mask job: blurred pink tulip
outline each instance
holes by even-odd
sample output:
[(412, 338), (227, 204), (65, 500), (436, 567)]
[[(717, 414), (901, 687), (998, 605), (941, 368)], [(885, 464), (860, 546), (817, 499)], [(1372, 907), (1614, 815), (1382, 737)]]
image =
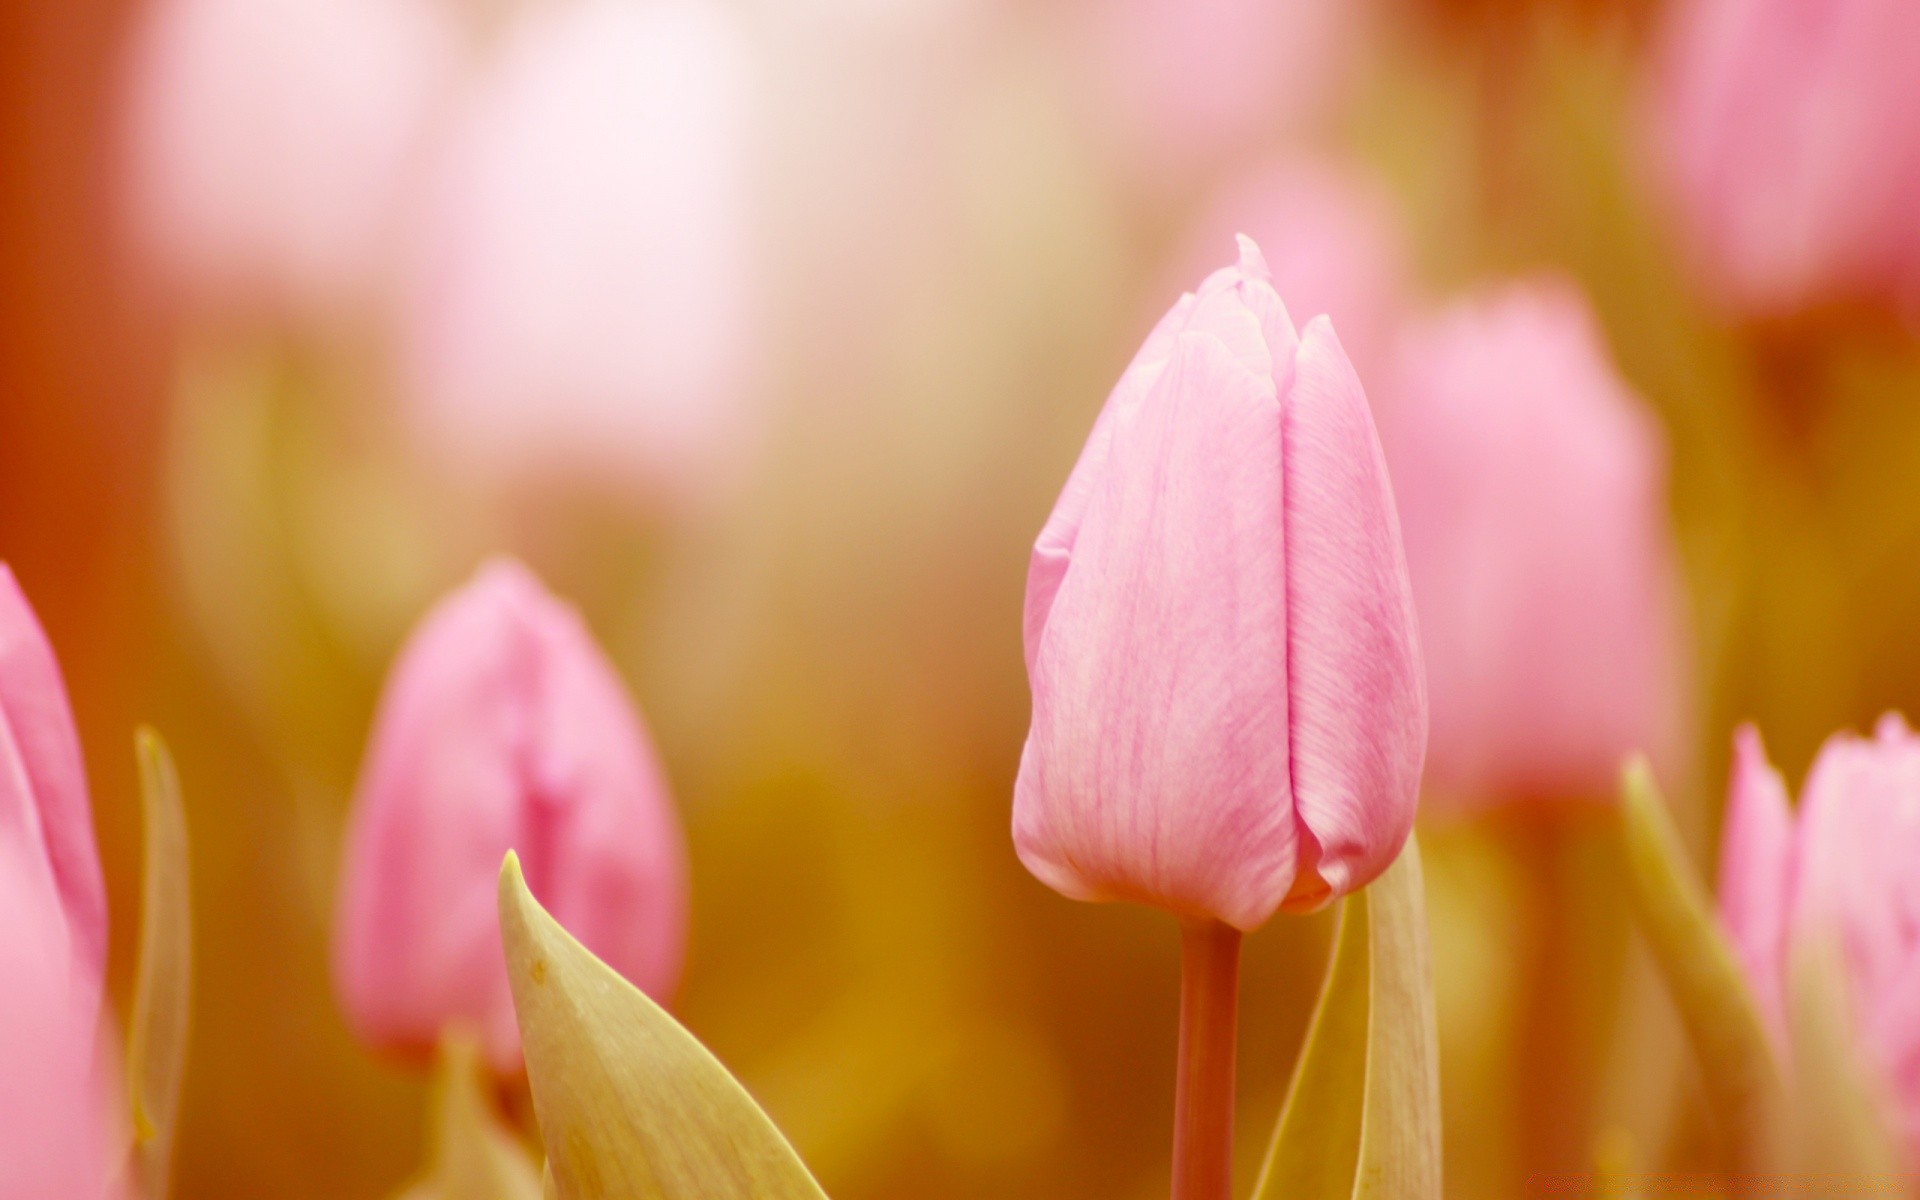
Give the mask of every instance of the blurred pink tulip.
[(1299, 129), (1326, 113), (1353, 67), (1364, 36), (1368, 5), (1357, 0), (1087, 0), (1073, 10), (1079, 20), (1071, 28), (1076, 50), (1085, 56), (1089, 104), (1125, 172), (1149, 191), (1177, 189), (1243, 154)]
[(531, 890), (576, 937), (640, 988), (665, 1001), (681, 970), (687, 920), (686, 873), (681, 830), (654, 750), (626, 689), (580, 619), (518, 564), (497, 560), (434, 609), (408, 640), (383, 694), (349, 829), (335, 936), (335, 983), (352, 1024), (367, 1043), (407, 1054), (430, 1051), (446, 1028), (463, 1024), (479, 1035), (488, 1058), (503, 1074), (518, 1068), (519, 1040), (502, 954), (495, 901), (498, 872), (508, 850), (517, 850)]
[(1025, 644), (1034, 715), (1015, 790), (1013, 833), (1020, 858), (1042, 881), (1075, 898), (1137, 900), (1253, 930), (1279, 909), (1311, 910), (1370, 881), (1398, 854), (1412, 822), (1426, 732), (1425, 691), (1394, 502), (1363, 390), (1325, 317), (1296, 332), (1253, 242), (1242, 239), (1239, 265), (1216, 272), (1161, 320), (1109, 398), (1032, 554), (1025, 609)]
[[(69, 932), (64, 915), (47, 895), (31, 864), (22, 861), (16, 845), (0, 843), (0, 1014), (0, 1196), (10, 1200), (102, 1200), (115, 1164), (110, 1156), (116, 1143), (96, 1038), (93, 998), (77, 995), (71, 972)], [(91, 981), (92, 996), (97, 996), (98, 978)]]
[(704, 492), (738, 464), (761, 349), (749, 203), (750, 72), (744, 34), (723, 6), (699, 0), (580, 0), (528, 8), (516, 20), (450, 148), (422, 214), (424, 252), (409, 291), (406, 346), (408, 384), (424, 441), (458, 467), (488, 477), (588, 475), (648, 499), (681, 499)]
[(1665, 511), (1666, 454), (1661, 430), (1614, 370), (1586, 302), (1568, 285), (1536, 281), (1464, 303), (1410, 328), (1399, 344), (1390, 389), (1380, 407), (1382, 432), (1397, 489), (1427, 656), (1434, 722), (1428, 778), (1450, 802), (1477, 805), (1502, 801), (1610, 795), (1623, 757), (1639, 749), (1661, 760), (1675, 752), (1682, 706), (1681, 597), (1676, 554)]
[(439, 0), (152, 0), (134, 34), (128, 101), (134, 226), (143, 246), (173, 287), (195, 300), (224, 310), (341, 319), (382, 298), (420, 157), (458, 78), (462, 35)]
[(1837, 939), (1864, 1060), (1881, 1075), (1908, 1143), (1920, 1154), (1920, 923), (1920, 875), (1913, 867), (1920, 850), (1920, 741), (1897, 714), (1883, 716), (1871, 740), (1840, 733), (1826, 741), (1807, 778), (1797, 819), (1788, 811), (1786, 792), (1750, 728), (1740, 733), (1721, 860), (1720, 912), (1776, 1034), (1784, 1028), (1785, 998), (1794, 953), (1815, 939)]
[(1261, 247), (1277, 291), (1288, 299), (1290, 312), (1329, 316), (1340, 330), (1341, 343), (1364, 378), (1380, 368), (1407, 305), (1409, 247), (1393, 199), (1375, 178), (1340, 162), (1306, 157), (1284, 157), (1256, 163), (1230, 177), (1210, 200), (1173, 257), (1180, 281), (1192, 278), (1214, 260), (1217, 246), (1239, 232), (1248, 235)]
[(1907, 0), (1689, 0), (1672, 6), (1659, 56), (1651, 116), (1659, 159), (1699, 265), (1727, 306), (1752, 315), (1774, 315), (1816, 302), (1913, 286), (1920, 273), (1920, 244), (1911, 217), (1920, 200), (1920, 75), (1913, 70), (1914, 47), (1920, 44), (1920, 7)]
[(9, 568), (0, 563), (0, 872), (13, 873), (48, 911), (47, 933), (66, 963), (81, 1024), (90, 1030), (96, 1019), (105, 964), (107, 921), (105, 890), (95, 842), (84, 765), (62, 677), (51, 646)]

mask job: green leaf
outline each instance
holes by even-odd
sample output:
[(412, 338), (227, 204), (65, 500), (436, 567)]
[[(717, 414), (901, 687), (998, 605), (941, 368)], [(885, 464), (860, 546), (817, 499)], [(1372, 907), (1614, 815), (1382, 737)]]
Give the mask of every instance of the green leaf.
[(1411, 838), (1398, 860), (1371, 885), (1346, 899), (1329, 971), (1254, 1197), (1271, 1200), (1349, 1196), (1359, 1200), (1439, 1200), (1442, 1185), (1437, 1043), (1421, 865), (1416, 841)]
[(1781, 1075), (1748, 983), (1712, 909), (1707, 891), (1688, 859), (1645, 761), (1636, 757), (1623, 771), (1621, 817), (1629, 904), (1679, 1013), (1699, 1064), (1703, 1086), (1716, 1127), (1721, 1131), (1736, 1169), (1747, 1171), (1767, 1168), (1777, 1147), (1782, 1098)]
[(503, 941), (534, 1103), (558, 1197), (567, 1200), (826, 1200), (821, 1190), (777, 1128), (719, 1062), (667, 1013), (583, 947), (546, 913), (525, 886), (517, 856), (509, 853), (502, 867), (499, 898)]
[(188, 1038), (191, 995), (192, 944), (187, 833), (176, 770), (162, 738), (145, 726), (137, 732), (136, 745), (142, 787), (145, 840), (140, 946), (126, 1062), (126, 1074), (134, 1137), (132, 1168), (139, 1180), (141, 1193), (153, 1200), (166, 1196)]
[(439, 1052), (431, 1114), (432, 1157), (425, 1177), (406, 1191), (400, 1200), (541, 1200), (541, 1178), (528, 1152), (496, 1114), (488, 1095), (489, 1078), (472, 1037), (454, 1033), (443, 1039)]

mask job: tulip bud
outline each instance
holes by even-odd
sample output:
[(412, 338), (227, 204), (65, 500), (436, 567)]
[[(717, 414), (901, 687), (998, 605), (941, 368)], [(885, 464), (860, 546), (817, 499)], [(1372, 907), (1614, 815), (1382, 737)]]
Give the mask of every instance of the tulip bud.
[(281, 315), (339, 317), (380, 296), (396, 246), (394, 238), (428, 137), (457, 79), (461, 34), (437, 0), (149, 0), (133, 41), (128, 109), (132, 218), (143, 247), (171, 286), (198, 302), (220, 307), (265, 306)]
[(1785, 792), (1751, 729), (1739, 736), (1721, 857), (1720, 911), (1762, 1005), (1779, 1027), (1794, 960), (1824, 942), (1837, 942), (1862, 1060), (1878, 1074), (1902, 1132), (1920, 1154), (1920, 932), (1913, 918), (1920, 909), (1920, 875), (1912, 869), (1920, 850), (1920, 741), (1897, 714), (1886, 715), (1870, 740), (1839, 733), (1825, 743), (1808, 776), (1796, 818), (1786, 809)]
[(699, 499), (734, 468), (747, 435), (758, 349), (750, 205), (751, 70), (745, 36), (725, 5), (706, 0), (582, 0), (528, 9), (513, 22), (452, 139), (420, 213), (423, 251), (410, 278), (402, 348), (413, 410), (424, 444), (457, 469), (491, 481), (585, 476), (650, 501)]
[(408, 640), (385, 689), (351, 817), (336, 928), (334, 981), (352, 1025), (370, 1045), (412, 1054), (430, 1053), (445, 1028), (462, 1023), (477, 1032), (490, 1063), (503, 1074), (519, 1066), (519, 1040), (504, 964), (494, 898), (500, 863), (510, 849), (518, 852), (531, 888), (585, 945), (642, 989), (663, 999), (676, 984), (684, 949), (687, 898), (682, 837), (656, 753), (621, 682), (575, 611), (555, 600), (523, 566), (500, 560), (436, 607)]
[(1914, 286), (1920, 273), (1920, 240), (1912, 232), (1911, 214), (1920, 197), (1920, 82), (1912, 69), (1913, 46), (1920, 43), (1920, 8), (1906, 0), (1690, 0), (1672, 6), (1661, 42), (1650, 123), (1679, 222), (1706, 281), (1729, 308), (1753, 315), (1774, 315), (1815, 303)]
[(56, 940), (74, 986), (73, 997), (83, 1025), (90, 1029), (96, 1017), (105, 965), (107, 915), (104, 885), (95, 842), (84, 766), (62, 677), (51, 646), (9, 568), (0, 563), (0, 853), (0, 869), (18, 874), (48, 910), (49, 936)]
[(1242, 238), (1239, 265), (1216, 272), (1161, 320), (1110, 396), (1032, 554), (1025, 609), (1025, 644), (1034, 715), (1015, 788), (1013, 833), (1021, 860), (1043, 881), (1074, 898), (1139, 900), (1251, 931), (1279, 909), (1311, 910), (1370, 881), (1396, 856), (1411, 826), (1426, 733), (1425, 691), (1393, 497), (1362, 388), (1324, 316), (1297, 334), (1254, 243)]
[(0, 1168), (0, 1195), (10, 1200), (100, 1200), (108, 1195), (114, 1140), (102, 1065), (109, 1057), (97, 1053), (93, 1002), (76, 1000), (71, 972), (70, 930), (65, 917), (11, 843), (0, 841), (0, 1010)]
[(1673, 753), (1681, 711), (1681, 603), (1676, 555), (1665, 511), (1665, 449), (1661, 431), (1613, 369), (1584, 300), (1568, 286), (1535, 282), (1462, 304), (1405, 332), (1381, 414), (1381, 429), (1401, 504), (1410, 569), (1424, 636), (1434, 709), (1429, 781), (1456, 803), (1610, 794), (1623, 758), (1642, 750), (1659, 762)]

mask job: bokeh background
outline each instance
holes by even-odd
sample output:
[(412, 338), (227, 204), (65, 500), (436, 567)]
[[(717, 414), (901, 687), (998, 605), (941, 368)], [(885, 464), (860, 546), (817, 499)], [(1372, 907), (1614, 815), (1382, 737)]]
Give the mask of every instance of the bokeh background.
[[(1663, 176), (1660, 76), (1684, 13), (1650, 0), (704, 0), (8, 0), (0, 9), (0, 543), (61, 653), (82, 728), (114, 912), (114, 993), (125, 1001), (138, 899), (133, 726), (156, 723), (178, 754), (192, 828), (199, 980), (177, 1174), (181, 1197), (386, 1196), (418, 1161), (424, 1081), (359, 1049), (333, 1004), (325, 966), (340, 833), (382, 674), (413, 620), (492, 552), (516, 553), (583, 610), (645, 709), (671, 774), (693, 857), (693, 950), (677, 1012), (758, 1095), (835, 1197), (1151, 1197), (1166, 1190), (1177, 948), (1162, 913), (1068, 903), (1023, 873), (1008, 842), (1008, 805), (1027, 715), (1019, 620), (1027, 551), (1097, 409), (1150, 322), (1248, 231), (1324, 296), (1365, 381), (1384, 376), (1397, 321), (1499, 281), (1549, 270), (1585, 293), (1617, 370), (1664, 431), (1687, 611), (1684, 747), (1662, 770), (1707, 868), (1732, 727), (1752, 718), (1791, 780), (1829, 732), (1920, 701), (1920, 337), (1899, 294), (1839, 286), (1745, 294), (1715, 274)], [(1591, 1037), (1552, 1087), (1523, 1070), (1534, 884), (1518, 866), (1525, 819), (1427, 822), (1451, 1195), (1514, 1196), (1543, 1119), (1651, 1160), (1686, 1162), (1690, 1080), (1667, 1016), (1616, 919), (1600, 915), (1554, 986)], [(1313, 1000), (1331, 920), (1280, 918), (1248, 942), (1239, 1169), (1251, 1180)], [(1575, 846), (1554, 877), (1608, 912), (1606, 866)]]

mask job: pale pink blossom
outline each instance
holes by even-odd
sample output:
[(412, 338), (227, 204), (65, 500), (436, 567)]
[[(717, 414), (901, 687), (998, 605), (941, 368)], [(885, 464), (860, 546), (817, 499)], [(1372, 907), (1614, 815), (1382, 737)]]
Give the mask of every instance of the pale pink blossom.
[(749, 180), (754, 99), (745, 34), (724, 5), (698, 0), (572, 0), (526, 7), (506, 30), (437, 171), (420, 216), (422, 249), (409, 285), (403, 349), (406, 387), (423, 444), (457, 468), (487, 478), (586, 478), (651, 500), (696, 497), (735, 470), (748, 437), (764, 340), (760, 331)]
[(1240, 264), (1216, 272), (1165, 316), (1114, 389), (1034, 548), (1027, 588), (1024, 636), (1034, 715), (1014, 794), (1014, 839), (1021, 859), (1041, 880), (1072, 897), (1137, 900), (1252, 930), (1280, 909), (1313, 909), (1372, 880), (1398, 854), (1412, 822), (1426, 732), (1425, 691), (1394, 502), (1363, 390), (1325, 317), (1296, 332), (1253, 242), (1242, 239)]
[(1535, 281), (1462, 301), (1406, 330), (1380, 408), (1382, 433), (1396, 486), (1427, 655), (1433, 722), (1428, 781), (1453, 804), (1610, 796), (1623, 758), (1638, 750), (1664, 760), (1676, 751), (1684, 712), (1683, 617), (1676, 549), (1666, 513), (1667, 455), (1663, 432), (1613, 366), (1594, 318), (1579, 292), (1559, 281)]
[(1920, 7), (1907, 0), (1684, 0), (1671, 6), (1660, 42), (1649, 119), (1660, 166), (1692, 257), (1714, 293), (1732, 310), (1766, 317), (1824, 301), (1911, 289), (1920, 275), (1920, 243), (1911, 216), (1920, 205), (1920, 74), (1913, 70), (1914, 47), (1920, 44)]
[(656, 999), (668, 1000), (681, 968), (687, 921), (686, 871), (680, 827), (658, 758), (630, 696), (580, 618), (518, 564), (498, 560), (435, 608), (408, 640), (384, 691), (354, 804), (342, 873), (334, 949), (335, 984), (352, 1025), (365, 1042), (405, 1054), (429, 1053), (445, 1030), (463, 1025), (478, 1035), (494, 1067), (506, 1073), (519, 1065), (519, 1042), (497, 923), (496, 879), (507, 851), (516, 850), (532, 892), (588, 948)]
[(1720, 913), (1775, 1034), (1783, 1034), (1796, 957), (1816, 942), (1837, 943), (1862, 1059), (1877, 1075), (1894, 1107), (1893, 1119), (1916, 1152), (1920, 1152), (1920, 871), (1920, 742), (1897, 714), (1886, 715), (1870, 740), (1842, 732), (1827, 740), (1808, 775), (1797, 815), (1788, 811), (1786, 791), (1751, 729), (1740, 732), (1721, 859)]
[(378, 301), (390, 283), (402, 220), (425, 150), (457, 86), (465, 47), (449, 6), (441, 0), (150, 0), (134, 29), (126, 90), (133, 229), (148, 256), (173, 290), (224, 315), (243, 312), (339, 321)]
[(95, 841), (84, 764), (62, 676), (51, 646), (9, 567), (0, 563), (0, 848), (7, 856), (0, 868), (15, 874), (51, 914), (42, 922), (47, 937), (59, 945), (82, 1023), (90, 1027), (97, 1014), (104, 971), (107, 936), (106, 895)]

